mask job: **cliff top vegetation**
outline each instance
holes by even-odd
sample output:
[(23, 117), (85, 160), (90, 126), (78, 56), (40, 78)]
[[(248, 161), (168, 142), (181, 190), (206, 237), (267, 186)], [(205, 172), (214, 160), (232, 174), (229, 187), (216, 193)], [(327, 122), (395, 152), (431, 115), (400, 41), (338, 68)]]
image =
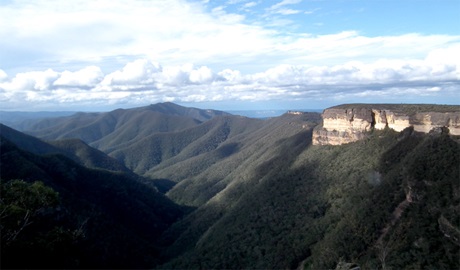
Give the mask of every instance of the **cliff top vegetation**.
[(426, 104), (380, 104), (358, 103), (353, 104), (343, 104), (334, 106), (327, 109), (367, 109), (390, 110), (394, 112), (398, 112), (403, 113), (410, 115), (419, 112), (442, 112), (440, 113), (449, 112), (460, 112), (460, 105), (448, 105)]

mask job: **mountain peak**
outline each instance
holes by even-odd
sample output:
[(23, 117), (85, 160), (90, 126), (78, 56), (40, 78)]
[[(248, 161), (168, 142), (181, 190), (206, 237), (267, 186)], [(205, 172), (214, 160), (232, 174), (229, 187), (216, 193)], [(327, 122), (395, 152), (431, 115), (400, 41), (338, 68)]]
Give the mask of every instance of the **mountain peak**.
[(171, 115), (182, 116), (186, 116), (191, 117), (202, 122), (210, 119), (216, 116), (221, 115), (228, 115), (230, 114), (222, 111), (207, 109), (201, 109), (190, 107), (186, 107), (170, 102), (164, 102), (162, 103), (152, 104), (141, 109), (147, 110), (154, 111), (165, 114)]

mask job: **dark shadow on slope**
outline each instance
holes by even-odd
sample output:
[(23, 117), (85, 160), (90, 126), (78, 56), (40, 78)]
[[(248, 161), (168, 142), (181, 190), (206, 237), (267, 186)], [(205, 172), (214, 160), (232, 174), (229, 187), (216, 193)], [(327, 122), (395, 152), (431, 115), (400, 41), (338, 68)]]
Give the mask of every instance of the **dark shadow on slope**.
[(168, 179), (153, 179), (152, 182), (154, 186), (158, 189), (158, 191), (164, 194), (166, 193), (176, 185), (177, 183)]
[(279, 154), (268, 160), (262, 164), (257, 168), (257, 172), (260, 177), (262, 177), (271, 172), (274, 172), (274, 168), (281, 169), (286, 169), (289, 164), (303, 151), (311, 144), (312, 138), (312, 130), (306, 130), (305, 132), (301, 132), (289, 138), (283, 139), (277, 142), (279, 151)]
[[(61, 203), (58, 210), (55, 222), (56, 226), (61, 226), (60, 219), (68, 220), (62, 227), (74, 230), (84, 226), (84, 239), (80, 246), (69, 245), (65, 248), (78, 248), (78, 252), (70, 253), (69, 258), (73, 262), (69, 265), (54, 265), (44, 257), (36, 261), (34, 252), (21, 252), (21, 249), (2, 249), (2, 259), (9, 258), (9, 262), (2, 261), (2, 267), (9, 268), (34, 268), (150, 268), (159, 263), (159, 254), (163, 248), (158, 241), (159, 236), (173, 223), (182, 217), (189, 210), (175, 204), (154, 189), (144, 184), (131, 174), (90, 169), (84, 167), (61, 155), (53, 155), (39, 156), (19, 149), (12, 143), (0, 136), (0, 160), (1, 176), (4, 180), (17, 179), (22, 179), (27, 182), (39, 180), (59, 193)], [(36, 251), (44, 247), (48, 243), (36, 242), (32, 248)], [(30, 243), (30, 239), (26, 238), (21, 243)], [(23, 258), (18, 261), (13, 258)]]
[(237, 143), (227, 143), (229, 144), (225, 144), (215, 150), (217, 152), (217, 156), (220, 158), (225, 158), (230, 156), (236, 153), (240, 150), (240, 145)]

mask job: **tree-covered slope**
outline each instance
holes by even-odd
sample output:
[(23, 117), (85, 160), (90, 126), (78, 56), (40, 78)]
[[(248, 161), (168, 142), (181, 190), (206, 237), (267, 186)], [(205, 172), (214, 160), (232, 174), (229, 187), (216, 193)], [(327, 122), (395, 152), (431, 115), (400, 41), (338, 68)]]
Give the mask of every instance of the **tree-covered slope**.
[(224, 115), (224, 112), (211, 110), (203, 110), (183, 107), (172, 103), (161, 103), (148, 106), (130, 109), (118, 109), (110, 112), (102, 113), (78, 113), (71, 116), (46, 119), (34, 122), (23, 128), (30, 134), (43, 139), (50, 140), (69, 138), (77, 138), (104, 151), (113, 147), (117, 147), (122, 144), (144, 137), (153, 133), (177, 131), (194, 126), (217, 115)]
[(121, 162), (90, 146), (78, 139), (66, 139), (46, 142), (32, 136), (20, 132), (2, 124), (0, 124), (0, 136), (10, 141), (21, 149), (38, 155), (49, 154), (61, 154), (89, 168), (96, 168), (117, 171), (129, 171)]
[[(131, 174), (101, 170), (88, 169), (61, 155), (36, 155), (19, 149), (7, 139), (1, 136), (0, 147), (0, 165), (3, 193), (1, 203), (2, 209), (8, 209), (8, 205), (14, 205), (14, 199), (4, 197), (12, 188), (9, 183), (16, 178), (31, 183), (39, 181), (59, 194), (59, 203), (46, 208), (35, 216), (31, 225), (24, 228), (13, 241), (2, 241), (2, 268), (148, 268), (160, 263), (160, 252), (162, 248), (158, 240), (163, 231), (184, 214), (185, 209), (176, 205), (154, 188)], [(6, 217), (2, 215), (2, 234), (10, 228), (3, 226)]]
[[(62, 201), (71, 200), (68, 212), (77, 214), (69, 217), (73, 224), (85, 217), (90, 209), (94, 210), (91, 239), (92, 246), (84, 246), (100, 259), (100, 265), (119, 268), (132, 267), (231, 269), (284, 269), (288, 268), (323, 269), (346, 268), (357, 264), (363, 269), (415, 268), (420, 269), (458, 269), (460, 265), (460, 149), (458, 137), (448, 135), (445, 128), (438, 129), (438, 133), (422, 134), (409, 128), (399, 133), (389, 129), (371, 131), (363, 140), (339, 146), (311, 145), (313, 128), (320, 122), (319, 114), (289, 114), (265, 120), (228, 115), (208, 115), (206, 111), (196, 111), (170, 104), (159, 104), (151, 113), (151, 107), (115, 111), (108, 114), (91, 114), (92, 119), (79, 122), (55, 122), (56, 135), (77, 136), (122, 162), (137, 173), (155, 179), (146, 185), (133, 175), (90, 170), (59, 156), (38, 156), (2, 145), (2, 178), (5, 167), (12, 177), (29, 181), (40, 180), (58, 192)], [(75, 153), (82, 141), (60, 141)], [(167, 199), (197, 208), (182, 217), (184, 210)], [(159, 224), (155, 234), (148, 230), (147, 224)], [(151, 186), (160, 183), (164, 197)], [(41, 127), (43, 134), (53, 129), (50, 121), (48, 129)], [(104, 251), (104, 247), (118, 247), (113, 251)], [(421, 107), (417, 105), (406, 107), (416, 111)], [(136, 183), (137, 189), (126, 183)], [(65, 227), (74, 232), (77, 227)], [(93, 155), (83, 151), (81, 156)]]
[[(121, 161), (130, 169), (141, 175), (150, 170), (155, 166), (177, 155), (182, 154), (177, 158), (183, 160), (197, 154), (212, 150), (208, 147), (216, 147), (218, 143), (227, 138), (228, 128), (223, 126), (226, 118), (233, 118), (254, 123), (255, 119), (251, 121), (247, 118), (235, 116), (219, 111), (188, 108), (171, 103), (162, 103), (143, 107), (125, 110), (121, 109), (106, 113), (79, 113), (73, 116), (42, 120), (29, 127), (28, 133), (45, 140), (64, 140), (59, 145), (65, 144), (69, 145), (71, 141), (65, 139), (79, 139)], [(241, 127), (235, 127), (231, 133), (237, 132)], [(214, 122), (213, 118), (220, 118)]]
[[(112, 156), (123, 162), (130, 168), (137, 173), (142, 175), (151, 170), (156, 170), (157, 165), (162, 168), (172, 164), (177, 164), (182, 161), (190, 159), (198, 155), (207, 153), (217, 148), (218, 146), (229, 138), (247, 129), (251, 124), (255, 126), (260, 126), (260, 120), (252, 119), (236, 116), (219, 116), (194, 127), (175, 132), (167, 132), (151, 134), (131, 143), (124, 145), (109, 153)], [(180, 170), (176, 170), (173, 176), (164, 174), (160, 177), (170, 179), (176, 181), (180, 181), (185, 167)]]
[[(256, 178), (274, 168), (270, 167), (286, 161), (276, 158), (286, 151), (293, 152), (291, 140), (303, 145), (309, 141), (308, 134), (304, 132), (317, 124), (317, 114), (304, 114), (299, 115), (287, 114), (268, 120), (244, 119), (229, 118), (220, 130), (227, 129), (229, 134), (226, 139), (208, 150), (183, 160), (174, 159), (150, 170), (146, 175), (156, 178), (168, 178), (179, 182), (173, 189), (168, 192), (168, 196), (178, 202), (189, 205), (200, 206), (224, 190), (228, 185), (237, 186), (249, 179)], [(197, 149), (206, 149), (212, 139), (205, 137), (203, 143), (206, 147), (200, 147), (200, 144), (194, 144)]]
[(321, 117), (316, 113), (294, 114), (290, 113), (267, 120), (255, 119), (227, 114), (216, 111), (187, 108), (170, 103), (163, 103), (145, 107), (127, 110), (119, 110), (97, 115), (90, 114), (87, 123), (80, 123), (85, 116), (80, 114), (66, 121), (56, 120), (56, 125), (30, 132), (45, 138), (60, 138), (75, 137), (83, 140), (121, 162), (135, 173), (155, 179), (164, 179), (181, 183), (172, 189), (168, 195), (179, 203), (196, 206), (204, 203), (219, 192), (232, 181), (234, 172), (249, 171), (257, 163), (261, 163), (270, 158), (272, 150), (282, 140), (286, 139), (311, 126), (319, 123)]
[(7, 126), (0, 123), (0, 135), (4, 138), (14, 143), (18, 147), (24, 150), (37, 154), (41, 155), (42, 154), (58, 153), (61, 151), (57, 148), (39, 139), (29, 135), (25, 134)]
[(238, 184), (234, 183), (187, 217), (174, 225), (164, 237), (164, 241), (171, 242), (168, 254), (172, 260), (164, 268), (231, 268), (272, 269), (304, 267), (308, 269), (330, 269), (340, 265), (357, 264), (364, 268), (433, 268), (455, 269), (459, 267), (459, 238), (460, 176), (459, 172), (460, 156), (459, 144), (447, 135), (420, 135), (408, 130), (400, 134), (386, 130), (374, 132), (370, 139), (342, 146), (310, 146), (308, 142), (292, 138), (283, 143), (273, 161), (254, 167), (261, 173), (246, 178)]
[(84, 142), (78, 139), (61, 139), (63, 140), (48, 141), (49, 144), (54, 146), (69, 156), (75, 156), (80, 163), (86, 167), (91, 168), (98, 168), (105, 169), (113, 171), (122, 171), (127, 172), (129, 171), (123, 163), (118, 160), (114, 158), (109, 156), (103, 152), (96, 149), (88, 145)]

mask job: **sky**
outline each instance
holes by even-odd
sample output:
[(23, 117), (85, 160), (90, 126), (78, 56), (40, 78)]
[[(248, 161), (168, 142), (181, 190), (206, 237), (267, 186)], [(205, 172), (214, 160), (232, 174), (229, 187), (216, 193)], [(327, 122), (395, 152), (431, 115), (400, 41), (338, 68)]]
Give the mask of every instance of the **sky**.
[(193, 107), (225, 110), (274, 109), (320, 109), (344, 103), (417, 103), (460, 104), (460, 0), (220, 0), (0, 0), (0, 111), (104, 111), (120, 108), (129, 108), (162, 102), (170, 102)]

